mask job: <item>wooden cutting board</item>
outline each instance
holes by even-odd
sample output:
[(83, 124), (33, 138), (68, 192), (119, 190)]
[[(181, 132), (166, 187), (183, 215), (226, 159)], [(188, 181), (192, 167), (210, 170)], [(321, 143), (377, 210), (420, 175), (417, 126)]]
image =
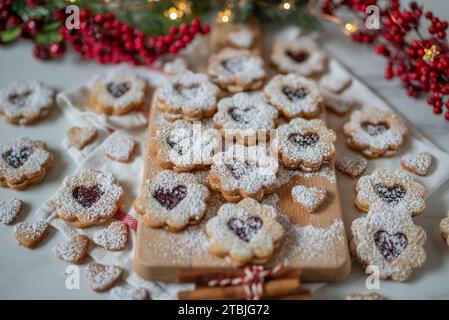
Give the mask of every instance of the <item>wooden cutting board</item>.
[[(296, 170), (287, 170), (280, 165), (279, 187), (275, 194), (264, 198), (264, 202), (276, 205), (280, 214), (280, 219), (286, 232), (283, 243), (276, 251), (268, 266), (283, 262), (287, 268), (302, 268), (302, 281), (340, 281), (349, 274), (351, 266), (349, 252), (343, 222), (343, 216), (333, 163), (329, 163), (316, 174), (304, 174)], [(208, 252), (205, 225), (209, 219), (215, 215), (219, 207), (225, 202), (219, 193), (212, 191), (206, 216), (199, 225), (189, 227), (180, 233), (172, 233), (163, 229), (154, 229), (146, 226), (140, 221), (137, 232), (137, 243), (134, 261), (134, 267), (137, 273), (145, 279), (171, 282), (192, 281), (192, 274), (201, 275), (228, 271), (234, 267), (223, 259), (213, 256)], [(327, 192), (327, 200), (314, 214), (309, 214), (299, 205), (293, 202), (291, 195), (291, 188), (298, 184), (323, 187)], [(151, 155), (147, 151), (142, 188), (145, 180), (150, 179), (160, 171)], [(163, 116), (153, 105), (149, 121), (149, 137), (153, 136)], [(212, 44), (214, 48), (223, 44), (214, 44), (214, 38), (220, 38), (229, 31), (230, 25), (225, 28), (214, 28), (222, 35), (212, 34)], [(207, 169), (195, 172), (199, 180), (207, 185)], [(256, 28), (257, 46), (251, 50), (260, 53), (260, 30)], [(210, 119), (203, 121), (206, 126), (210, 125)], [(322, 119), (326, 118), (323, 110)]]

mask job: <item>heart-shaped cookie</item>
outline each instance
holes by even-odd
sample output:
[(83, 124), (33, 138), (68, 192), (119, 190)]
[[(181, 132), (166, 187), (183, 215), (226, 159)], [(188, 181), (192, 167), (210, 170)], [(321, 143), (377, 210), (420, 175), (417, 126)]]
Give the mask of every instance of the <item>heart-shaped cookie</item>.
[(112, 251), (116, 251), (123, 250), (126, 246), (128, 239), (128, 226), (124, 223), (120, 221), (115, 221), (110, 224), (108, 228), (95, 232), (92, 239), (95, 244), (102, 247), (107, 250)]
[(360, 176), (366, 169), (368, 165), (368, 160), (364, 157), (356, 155), (355, 157), (344, 155), (335, 160), (335, 167), (341, 172), (345, 174), (354, 178)]
[(376, 246), (381, 253), (384, 258), (389, 262), (396, 260), (403, 252), (406, 248), (408, 244), (407, 238), (404, 234), (399, 232), (394, 234), (391, 234), (385, 231), (379, 229), (374, 235), (374, 242)]
[(47, 233), (48, 228), (48, 224), (44, 221), (38, 221), (32, 224), (27, 222), (23, 222), (16, 225), (14, 231), (15, 236), (19, 244), (24, 247), (32, 249), (40, 243), (43, 239)]
[(315, 211), (326, 199), (327, 193), (325, 189), (321, 187), (308, 187), (301, 185), (297, 185), (292, 188), (291, 193), (293, 200), (302, 206), (306, 211), (311, 213)]
[(54, 249), (54, 253), (57, 258), (65, 262), (72, 264), (79, 264), (83, 262), (86, 256), (88, 247), (90, 241), (88, 237), (83, 235), (79, 235), (70, 239), (70, 240), (59, 243)]
[(418, 175), (423, 176), (427, 175), (432, 164), (432, 155), (427, 152), (421, 152), (415, 155), (410, 155), (408, 154), (403, 156), (400, 163), (403, 168), (408, 171)]
[(147, 300), (149, 299), (149, 295), (147, 291), (143, 288), (129, 287), (128, 288), (121, 286), (117, 286), (112, 289), (110, 293), (110, 299), (113, 300)]
[(18, 199), (12, 198), (13, 199), (2, 201), (0, 203), (0, 223), (7, 224), (7, 225), (13, 223), (19, 214), (22, 209), (23, 205), (22, 201)]
[(129, 162), (134, 151), (136, 147), (136, 143), (133, 139), (126, 137), (120, 137), (108, 142), (106, 146), (103, 149), (103, 153), (110, 159), (114, 161), (125, 163)]
[(73, 127), (68, 130), (67, 136), (68, 142), (69, 140), (69, 145), (81, 150), (86, 146), (90, 144), (96, 139), (97, 135), (97, 130), (93, 127)]
[(85, 270), (85, 275), (88, 282), (92, 289), (97, 292), (103, 292), (108, 290), (114, 286), (122, 277), (123, 273), (123, 269), (118, 266), (105, 265), (98, 263), (90, 263)]

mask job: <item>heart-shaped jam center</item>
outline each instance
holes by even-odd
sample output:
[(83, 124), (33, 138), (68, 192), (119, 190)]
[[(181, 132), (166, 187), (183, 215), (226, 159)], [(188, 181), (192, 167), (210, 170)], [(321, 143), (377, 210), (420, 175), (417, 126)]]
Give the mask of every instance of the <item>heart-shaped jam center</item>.
[(94, 185), (89, 187), (83, 186), (79, 186), (74, 189), (73, 188), (72, 194), (73, 198), (85, 208), (89, 208), (94, 204), (101, 198), (104, 193), (99, 185)]
[(318, 134), (313, 132), (310, 132), (305, 134), (301, 134), (295, 133), (290, 135), (288, 139), (293, 144), (302, 149), (304, 148), (313, 147), (318, 142), (320, 138)]
[(29, 157), (33, 152), (32, 148), (24, 147), (26, 148), (16, 149), (11, 149), (5, 152), (2, 156), (3, 160), (10, 166), (16, 169), (24, 165), (25, 163), (29, 158)]
[(378, 123), (376, 124), (368, 122), (364, 122), (361, 124), (361, 128), (371, 136), (377, 136), (381, 134), (390, 129), (390, 127), (387, 123), (381, 122), (383, 123)]
[(226, 70), (233, 74), (241, 72), (244, 70), (244, 63), (242, 59), (236, 59), (232, 60), (228, 60), (223, 62), (222, 65)]
[(231, 218), (227, 224), (229, 229), (242, 240), (248, 242), (255, 236), (262, 227), (263, 223), (262, 219), (255, 217), (251, 217), (245, 221), (241, 219), (237, 218)]
[(189, 86), (185, 86), (180, 84), (176, 84), (174, 88), (176, 93), (184, 98), (188, 99), (192, 99), (197, 97), (199, 92), (199, 88), (200, 88), (199, 84), (194, 84)]
[(301, 51), (303, 50), (297, 51), (290, 51), (290, 50), (286, 52), (287, 55), (297, 63), (301, 63), (303, 62), (309, 58), (309, 53), (306, 51)]
[(8, 98), (9, 101), (14, 105), (18, 107), (22, 107), (25, 105), (28, 98), (32, 93), (32, 91), (28, 91), (18, 94), (11, 94)]
[(252, 112), (254, 108), (248, 107), (242, 109), (233, 107), (228, 110), (228, 113), (234, 121), (243, 124), (247, 124), (250, 122), (251, 116), (251, 110)]
[(285, 96), (286, 95), (289, 100), (293, 102), (304, 99), (308, 94), (308, 91), (304, 88), (298, 88), (288, 87), (284, 87), (282, 90)]
[(107, 89), (108, 91), (113, 97), (118, 98), (119, 98), (129, 91), (131, 89), (131, 85), (127, 82), (124, 82), (120, 83), (110, 83), (107, 85)]
[(244, 163), (235, 162), (233, 163), (226, 164), (226, 167), (234, 178), (234, 179), (238, 180), (242, 178), (244, 176), (249, 174), (254, 171), (257, 167), (255, 164), (251, 164), (246, 162)]
[(405, 196), (406, 192), (406, 191), (403, 187), (399, 185), (395, 185), (390, 187), (382, 184), (376, 184), (374, 188), (376, 192), (382, 199), (383, 200), (389, 204), (396, 204)]
[(398, 258), (406, 248), (408, 244), (407, 238), (405, 234), (399, 232), (394, 234), (391, 234), (382, 230), (378, 230), (374, 235), (374, 242), (377, 248), (385, 259), (390, 263)]
[(187, 193), (187, 187), (184, 185), (179, 185), (171, 189), (161, 187), (157, 189), (153, 192), (153, 196), (160, 204), (162, 206), (168, 210), (172, 210), (174, 208), (186, 197)]

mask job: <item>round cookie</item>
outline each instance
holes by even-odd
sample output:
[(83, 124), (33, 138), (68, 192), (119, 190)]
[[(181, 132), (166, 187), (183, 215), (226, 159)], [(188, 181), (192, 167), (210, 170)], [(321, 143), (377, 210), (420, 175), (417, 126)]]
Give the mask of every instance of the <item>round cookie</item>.
[(56, 207), (59, 218), (67, 221), (77, 228), (84, 228), (105, 223), (111, 219), (120, 207), (123, 201), (123, 190), (115, 177), (111, 174), (90, 169), (80, 173), (74, 174), (65, 178), (56, 195), (53, 200)]
[(129, 113), (132, 111), (143, 107), (145, 103), (147, 90), (147, 85), (146, 81), (132, 73), (126, 73), (112, 72), (98, 78), (94, 83), (89, 100), (90, 105), (99, 113), (110, 115), (124, 115)]
[(164, 114), (165, 118), (169, 121), (183, 118), (192, 121), (199, 120), (210, 117), (215, 113), (216, 109), (217, 98), (220, 92), (218, 87), (209, 81), (207, 75), (200, 73), (193, 73), (189, 71), (184, 73), (173, 76), (167, 79), (157, 91), (157, 106)]
[(352, 113), (348, 122), (344, 124), (343, 131), (346, 137), (347, 144), (350, 148), (362, 152), (367, 158), (374, 158), (382, 156), (386, 157), (395, 155), (396, 151), (405, 143), (408, 132), (407, 127), (397, 114), (393, 112), (388, 112), (375, 108), (367, 108), (362, 110), (357, 110)]
[(241, 266), (247, 264), (263, 264), (269, 261), (275, 250), (280, 244), (283, 237), (284, 231), (281, 224), (276, 221), (277, 212), (275, 208), (267, 205), (263, 205), (252, 199), (247, 198), (242, 200), (237, 204), (225, 204), (221, 206), (216, 216), (209, 220), (206, 225), (206, 232), (210, 239), (209, 248), (210, 252), (215, 255), (221, 257), (227, 257), (234, 265)]
[(290, 120), (290, 123), (279, 126), (277, 137), (272, 141), (272, 145), (275, 151), (279, 154), (284, 165), (289, 168), (299, 168), (305, 171), (313, 171), (318, 169), (325, 163), (333, 159), (335, 155), (335, 149), (336, 135), (334, 131), (326, 127), (323, 121), (318, 119), (308, 120), (298, 118)]
[(356, 219), (353, 223), (351, 229), (352, 229), (353, 239), (351, 245), (351, 252), (364, 267), (371, 265), (378, 266), (381, 279), (390, 278), (396, 281), (405, 281), (410, 277), (414, 269), (423, 265), (426, 260), (426, 253), (423, 247), (426, 238), (426, 234), (422, 228), (414, 224), (412, 219), (409, 214), (389, 211), (370, 211), (367, 216)]
[(263, 147), (257, 146), (246, 147), (238, 144), (230, 147), (227, 151), (219, 153), (214, 156), (211, 169), (208, 178), (211, 188), (220, 192), (227, 202), (237, 202), (244, 198), (250, 197), (260, 201), (267, 194), (274, 192), (276, 185), (276, 177), (278, 169), (278, 162), (276, 158), (268, 155)]
[(54, 104), (54, 94), (53, 90), (34, 80), (30, 80), (26, 81), (16, 81), (4, 88), (0, 89), (0, 114), (4, 117), (6, 121), (15, 124), (27, 125), (35, 122), (41, 118), (49, 114)]
[(133, 206), (136, 211), (143, 216), (143, 221), (145, 225), (154, 228), (164, 227), (170, 231), (177, 232), (188, 226), (200, 223), (206, 211), (206, 202), (209, 197), (209, 192), (207, 187), (199, 183), (194, 175), (189, 173), (178, 173), (167, 170), (163, 170), (153, 177), (147, 180), (142, 188), (140, 196), (135, 201)]
[(270, 135), (270, 131), (275, 128), (278, 117), (278, 111), (271, 105), (267, 101), (260, 92), (256, 93), (239, 93), (227, 98), (221, 99), (218, 104), (218, 112), (213, 116), (214, 125), (222, 134), (226, 140), (236, 138), (237, 142), (247, 145), (251, 145), (256, 144), (259, 139), (265, 141)]
[(264, 67), (263, 59), (259, 56), (253, 55), (250, 51), (241, 49), (226, 48), (218, 53), (211, 56), (209, 60), (207, 71), (211, 80), (227, 91), (234, 93), (244, 91), (259, 89), (263, 84), (266, 74)]
[(425, 188), (421, 185), (413, 180), (410, 175), (400, 170), (394, 171), (386, 169), (378, 168), (369, 175), (361, 177), (358, 182), (356, 187), (357, 195), (355, 203), (358, 209), (367, 212), (373, 208), (380, 210), (386, 210), (390, 209), (398, 213), (404, 212), (412, 216), (420, 215), (424, 211), (425, 205), (424, 199), (425, 193)]
[(309, 41), (301, 40), (296, 41), (291, 41), (275, 44), (272, 49), (271, 57), (271, 61), (281, 73), (296, 73), (302, 76), (311, 77), (323, 73), (327, 67), (328, 58), (326, 53), (317, 48), (315, 44)]
[(264, 92), (270, 103), (277, 107), (278, 109), (285, 118), (290, 119), (298, 117), (309, 118), (313, 118), (318, 116), (324, 106), (323, 100), (314, 81), (305, 78), (297, 74), (291, 73), (286, 75), (277, 75), (270, 80), (264, 88)]
[(23, 190), (29, 185), (39, 183), (45, 176), (49, 168), (53, 167), (54, 158), (52, 154), (48, 151), (45, 143), (38, 140), (32, 140), (26, 136), (18, 139), (11, 143), (0, 144), (0, 186), (7, 187), (17, 190)]

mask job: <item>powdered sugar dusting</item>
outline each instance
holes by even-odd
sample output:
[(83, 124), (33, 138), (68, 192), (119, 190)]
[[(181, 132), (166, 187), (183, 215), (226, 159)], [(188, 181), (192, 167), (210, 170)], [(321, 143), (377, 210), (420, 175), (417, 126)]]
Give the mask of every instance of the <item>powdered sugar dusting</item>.
[(126, 246), (128, 239), (128, 228), (126, 224), (120, 221), (114, 221), (105, 229), (100, 230), (94, 233), (92, 239), (94, 243), (106, 249), (106, 250), (115, 251), (123, 250)]
[(421, 152), (415, 155), (407, 154), (402, 157), (401, 162), (402, 167), (411, 172), (423, 176), (427, 174), (432, 164), (432, 155), (427, 152)]
[(301, 185), (297, 185), (292, 188), (291, 193), (293, 199), (302, 206), (309, 212), (313, 212), (323, 203), (326, 198), (327, 193), (325, 189), (321, 187), (308, 187)]
[(22, 209), (23, 203), (21, 200), (14, 198), (11, 199), (3, 201), (0, 202), (0, 222), (7, 225), (13, 223)]
[(136, 142), (132, 139), (127, 137), (120, 137), (109, 141), (103, 150), (106, 155), (111, 159), (121, 162), (128, 162), (136, 146)]

